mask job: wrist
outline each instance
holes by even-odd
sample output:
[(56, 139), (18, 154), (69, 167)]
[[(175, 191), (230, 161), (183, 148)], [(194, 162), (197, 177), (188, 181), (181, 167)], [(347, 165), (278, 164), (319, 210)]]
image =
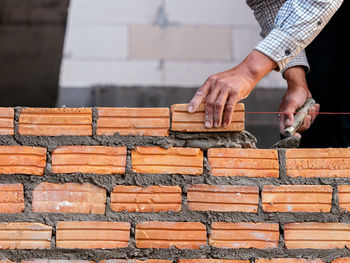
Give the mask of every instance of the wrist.
[(306, 76), (304, 68), (301, 66), (296, 66), (288, 69), (284, 72), (284, 76), (287, 82), (288, 86), (288, 88), (307, 88)]

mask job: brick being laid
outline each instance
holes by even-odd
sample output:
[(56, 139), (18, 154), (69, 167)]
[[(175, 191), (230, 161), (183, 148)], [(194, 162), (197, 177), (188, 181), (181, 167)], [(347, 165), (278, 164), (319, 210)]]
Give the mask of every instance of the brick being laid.
[(111, 194), (111, 209), (116, 212), (128, 211), (129, 212), (151, 212), (174, 211), (179, 212), (181, 209), (182, 195), (181, 197), (182, 189), (178, 186), (152, 186), (146, 187), (118, 185), (114, 187), (113, 191)]
[(90, 221), (66, 221), (62, 222), (58, 222), (56, 229), (56, 245), (58, 248), (77, 249), (112, 249), (126, 247), (128, 246), (130, 235), (130, 223), (124, 222), (112, 222)]
[(51, 244), (52, 228), (53, 227), (38, 223), (16, 222), (12, 222), (10, 223), (0, 223), (0, 249), (51, 249)]
[(49, 183), (42, 183), (35, 187), (33, 193), (32, 208), (33, 212), (62, 213), (73, 213), (96, 214), (105, 214), (106, 193), (106, 189), (87, 183), (82, 184), (74, 183), (59, 184)]
[(204, 126), (205, 104), (200, 105), (196, 112), (192, 113), (188, 113), (188, 104), (178, 104), (172, 105), (171, 110), (172, 118), (171, 131), (190, 132), (211, 132), (234, 131), (243, 131), (245, 127), (245, 109), (244, 104), (238, 103), (233, 114), (232, 120), (230, 125), (225, 128), (221, 127), (217, 128), (207, 128)]
[(229, 212), (252, 212), (256, 213), (258, 209), (259, 199), (259, 188), (255, 186), (247, 186), (225, 185), (190, 185), (187, 191), (187, 204), (190, 210), (197, 211), (206, 211)]
[(279, 225), (274, 223), (236, 223), (214, 222), (211, 227), (211, 233), (209, 239), (209, 245), (214, 247), (221, 248), (232, 248), (236, 249), (241, 248), (252, 248), (265, 249), (274, 248), (278, 247), (279, 233)]
[(206, 245), (206, 227), (202, 223), (196, 222), (158, 222), (154, 221), (152, 222), (143, 222), (136, 225), (136, 234), (135, 232), (136, 246), (138, 248), (169, 248), (173, 246), (179, 249), (198, 249), (201, 247)]
[(43, 175), (46, 165), (46, 149), (37, 147), (25, 146), (0, 146), (0, 174), (16, 174), (39, 175)]
[(255, 259), (255, 262), (258, 263), (323, 263), (325, 262), (321, 259), (315, 258), (317, 259), (313, 259), (295, 258), (273, 258), (271, 259)]
[(136, 147), (132, 152), (132, 167), (134, 172), (141, 173), (169, 174), (177, 174), (198, 175), (203, 173), (203, 153), (200, 149), (192, 148), (184, 148), (174, 147), (167, 149), (159, 147)]
[(288, 249), (331, 249), (338, 248), (340, 249), (345, 247), (349, 248), (350, 244), (350, 224), (342, 223), (326, 223), (307, 222), (303, 223), (290, 223), (285, 225), (284, 229), (285, 243), (285, 247)]
[(139, 260), (133, 259), (111, 259), (107, 260), (103, 260), (98, 263), (171, 263), (173, 262), (169, 260), (157, 259)]
[(22, 135), (45, 136), (92, 136), (92, 108), (23, 108), (20, 113), (19, 122), (19, 134)]
[(290, 149), (286, 150), (286, 163), (287, 175), (291, 177), (350, 177), (350, 148), (336, 149), (328, 148), (330, 149)]
[(127, 148), (125, 147), (92, 146), (63, 146), (54, 150), (52, 154), (52, 171), (55, 173), (73, 173), (78, 172), (83, 173), (106, 174), (124, 174), (125, 172)]
[(332, 193), (333, 191), (331, 185), (281, 185), (279, 186), (267, 185), (263, 187), (262, 196), (262, 207), (265, 212), (330, 212), (332, 204)]
[(350, 185), (340, 185), (339, 187), (338, 185), (338, 190), (339, 206), (342, 211), (350, 211)]
[(208, 150), (208, 158), (211, 169), (211, 174), (215, 176), (233, 176), (256, 177), (272, 177), (279, 178), (279, 169), (278, 154), (277, 150), (263, 149), (251, 149), (229, 148), (213, 148)]
[(0, 213), (19, 213), (23, 212), (25, 208), (24, 199), (23, 185), (21, 184), (0, 184)]
[(118, 132), (121, 135), (131, 135), (154, 136), (169, 136), (170, 120), (169, 108), (98, 108), (97, 135), (113, 135)]
[(12, 108), (4, 108), (0, 107), (0, 135), (14, 135), (14, 109)]

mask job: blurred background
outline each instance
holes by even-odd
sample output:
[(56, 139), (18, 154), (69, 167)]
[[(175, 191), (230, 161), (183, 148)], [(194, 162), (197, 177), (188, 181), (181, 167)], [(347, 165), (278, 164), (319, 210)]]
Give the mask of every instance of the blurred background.
[[(260, 41), (259, 28), (252, 13), (243, 0), (26, 0), (0, 0), (0, 106), (25, 106), (46, 107), (65, 106), (69, 107), (96, 106), (161, 107), (177, 103), (187, 103), (196, 91), (210, 75), (236, 66), (254, 47)], [(273, 72), (261, 81), (251, 95), (245, 102), (247, 111), (275, 111), (287, 85), (278, 72)], [(276, 116), (247, 114), (247, 129), (259, 139), (258, 147), (270, 147), (279, 137)]]

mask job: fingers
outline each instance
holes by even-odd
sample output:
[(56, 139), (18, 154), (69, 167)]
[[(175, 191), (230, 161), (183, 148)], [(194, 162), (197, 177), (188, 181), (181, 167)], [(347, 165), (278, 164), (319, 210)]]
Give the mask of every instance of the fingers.
[(225, 106), (223, 116), (223, 126), (225, 127), (229, 126), (232, 120), (233, 113), (237, 103), (237, 99), (236, 96), (230, 95), (228, 99), (227, 103)]
[(222, 117), (226, 101), (228, 97), (228, 92), (224, 90), (221, 90), (219, 95), (216, 100), (214, 104), (214, 127), (220, 127), (222, 122)]
[(219, 94), (220, 90), (218, 89), (212, 89), (211, 92), (206, 101), (205, 108), (205, 127), (208, 128), (212, 128), (213, 126), (213, 120), (214, 110), (214, 106)]
[(189, 104), (188, 108), (188, 112), (192, 113), (196, 111), (201, 103), (204, 102), (211, 88), (211, 81), (208, 79), (203, 85), (196, 93)]
[(304, 121), (302, 125), (298, 130), (299, 134), (301, 132), (303, 132), (310, 128), (311, 124), (311, 115), (306, 115), (304, 119)]
[(304, 121), (302, 125), (298, 130), (299, 134), (301, 132), (303, 132), (310, 128), (310, 127), (315, 120), (319, 112), (320, 106), (319, 104), (315, 104), (315, 106), (311, 107), (308, 113), (304, 119)]

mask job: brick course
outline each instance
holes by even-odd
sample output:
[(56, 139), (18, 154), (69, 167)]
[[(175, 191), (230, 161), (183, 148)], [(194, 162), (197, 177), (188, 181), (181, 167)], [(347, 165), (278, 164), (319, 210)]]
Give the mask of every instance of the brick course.
[(24, 202), (24, 198), (23, 185), (21, 184), (0, 184), (0, 213), (20, 213), (24, 211), (25, 206)]
[(0, 135), (14, 135), (14, 109), (10, 108), (1, 108), (0, 106)]

